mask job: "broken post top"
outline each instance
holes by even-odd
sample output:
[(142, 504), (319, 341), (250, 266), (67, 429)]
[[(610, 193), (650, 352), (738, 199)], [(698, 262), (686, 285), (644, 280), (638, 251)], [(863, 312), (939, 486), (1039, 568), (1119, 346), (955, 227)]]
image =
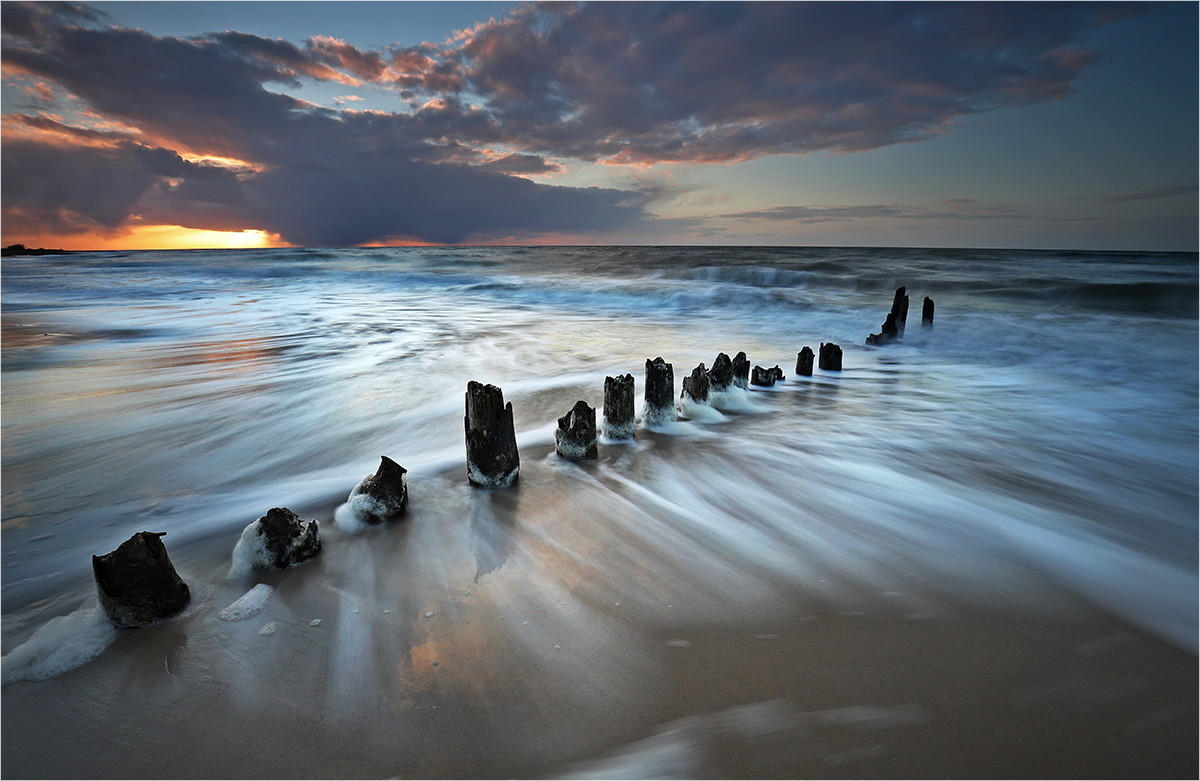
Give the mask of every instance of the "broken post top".
[(839, 345), (835, 343), (821, 343), (818, 356), (818, 367), (823, 370), (842, 371), (842, 351)]
[(558, 427), (555, 433), (556, 451), (559, 455), (570, 460), (577, 460), (597, 457), (597, 438), (595, 418), (595, 409), (580, 399), (567, 414), (557, 420)]
[(484, 430), (489, 429), (500, 420), (505, 410), (511, 410), (511, 402), (506, 407), (503, 397), (503, 392), (499, 387), (489, 384), (484, 384), (471, 380), (468, 384), (466, 396), (466, 411), (468, 428), (476, 430)]
[(502, 390), (495, 386), (469, 381), (465, 399), (466, 406), (465, 423), (468, 477), (473, 484), (487, 486), (508, 486), (517, 479), (519, 468), (519, 455), (516, 443), (512, 403), (505, 404)]
[(407, 469), (386, 456), (381, 456), (381, 462), (376, 473), (377, 478), (391, 480), (398, 479), (407, 473)]
[(707, 370), (704, 363), (700, 363), (683, 381), (681, 396), (686, 395), (697, 402), (704, 402), (709, 398), (710, 383)]
[(672, 406), (674, 402), (674, 392), (673, 369), (672, 364), (665, 362), (660, 356), (652, 361), (648, 359), (646, 363), (645, 403), (658, 407), (665, 407)]
[(731, 367), (734, 384), (743, 389), (747, 388), (751, 369), (751, 365), (745, 352), (740, 350), (732, 361)]
[(728, 388), (734, 382), (734, 376), (733, 363), (728, 355), (722, 352), (718, 354), (711, 368), (708, 373), (708, 377), (711, 389), (715, 391), (722, 391)]
[(165, 533), (155, 533), (143, 531), (135, 534), (111, 553), (93, 557), (93, 570), (99, 600), (108, 618), (117, 625), (123, 627), (142, 626), (170, 616), (182, 610), (190, 598), (190, 590), (174, 569), (161, 538)]
[(605, 436), (614, 439), (625, 439), (633, 436), (636, 423), (634, 399), (635, 395), (634, 380), (631, 373), (614, 377), (609, 376), (605, 378), (605, 389), (602, 425)]
[(566, 415), (558, 419), (558, 424), (561, 429), (581, 429), (588, 425), (594, 430), (595, 409), (582, 400), (579, 400)]
[(815, 355), (810, 346), (804, 346), (797, 355), (796, 374), (804, 376), (811, 376), (812, 372)]

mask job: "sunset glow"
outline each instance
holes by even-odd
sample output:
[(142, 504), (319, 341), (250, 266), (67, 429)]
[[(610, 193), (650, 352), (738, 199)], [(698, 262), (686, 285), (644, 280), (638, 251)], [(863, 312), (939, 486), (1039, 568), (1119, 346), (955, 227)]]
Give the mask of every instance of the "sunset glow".
[(15, 242), (31, 248), (44, 247), (80, 251), (202, 249), (240, 249), (290, 246), (275, 235), (258, 230), (222, 231), (194, 229), (176, 225), (142, 225), (112, 233), (85, 233), (67, 236), (36, 235), (28, 237), (4, 235), (2, 243), (6, 246)]

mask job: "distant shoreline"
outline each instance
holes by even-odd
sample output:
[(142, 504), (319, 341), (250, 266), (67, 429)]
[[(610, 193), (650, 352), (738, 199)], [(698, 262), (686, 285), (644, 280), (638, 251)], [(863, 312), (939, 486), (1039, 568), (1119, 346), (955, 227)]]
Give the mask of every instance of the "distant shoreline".
[(0, 256), (43, 255), (74, 254), (78, 251), (60, 249), (34, 248), (27, 248), (21, 244), (13, 244), (0, 249)]

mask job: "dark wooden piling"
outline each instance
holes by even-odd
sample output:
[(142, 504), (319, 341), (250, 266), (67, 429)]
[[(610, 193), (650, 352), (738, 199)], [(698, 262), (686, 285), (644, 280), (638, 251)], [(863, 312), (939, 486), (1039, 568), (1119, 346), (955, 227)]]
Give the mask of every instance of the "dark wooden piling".
[[(360, 518), (368, 524), (377, 524), (403, 514), (408, 507), (407, 472), (405, 468), (386, 456), (382, 456), (380, 465), (375, 474), (368, 476), (352, 489), (348, 500), (353, 504)], [(355, 502), (356, 496), (362, 498)]]
[(710, 382), (705, 364), (701, 362), (689, 376), (683, 379), (682, 386), (681, 398), (687, 397), (697, 403), (707, 403), (710, 390)]
[(614, 377), (609, 376), (605, 378), (605, 391), (602, 424), (602, 429), (605, 437), (616, 440), (633, 438), (636, 425), (634, 395), (634, 380), (631, 373)]
[(468, 478), (472, 484), (480, 486), (509, 486), (519, 478), (519, 456), (516, 443), (511, 401), (505, 405), (502, 390), (496, 386), (470, 381), (467, 389), (465, 423)]
[(895, 333), (891, 334), (892, 338), (903, 336), (905, 329), (907, 315), (909, 304), (909, 298), (906, 294), (906, 288), (902, 286), (896, 290), (890, 314), (893, 316), (894, 325), (893, 329)]
[(143, 531), (135, 534), (111, 553), (93, 557), (93, 571), (100, 603), (109, 619), (119, 627), (143, 626), (176, 614), (186, 606), (190, 599), (190, 589), (175, 571), (161, 538), (165, 532), (154, 533)]
[(740, 351), (733, 359), (731, 367), (733, 378), (733, 384), (743, 389), (748, 388), (751, 366), (745, 351)]
[(712, 367), (708, 372), (710, 391), (715, 392), (726, 391), (734, 382), (733, 364), (728, 355), (722, 352), (718, 354)]
[(928, 297), (924, 298), (922, 313), (922, 325), (932, 325), (934, 317), (934, 301)]
[(322, 550), (317, 520), (304, 521), (295, 513), (284, 506), (269, 509), (266, 515), (256, 520), (257, 532), (262, 541), (266, 558), (254, 561), (254, 568), (267, 571), (287, 568), (301, 563), (317, 555)]
[(558, 419), (558, 426), (555, 433), (556, 451), (559, 455), (570, 460), (593, 459), (598, 455), (595, 409), (580, 399), (567, 414)]
[(781, 368), (777, 365), (769, 370), (759, 366), (754, 366), (751, 377), (750, 384), (755, 386), (770, 387), (774, 385), (777, 381), (782, 381), (785, 375)]
[(818, 361), (818, 366), (821, 370), (836, 371), (842, 371), (842, 351), (839, 345), (832, 343), (821, 343), (819, 350)]
[(797, 356), (796, 374), (802, 376), (811, 376), (813, 372), (813, 367), (815, 355), (809, 346), (804, 346)]
[(673, 366), (659, 357), (651, 361), (647, 358), (644, 395), (645, 403), (643, 419), (651, 423), (662, 423), (678, 420), (678, 414), (674, 404)]

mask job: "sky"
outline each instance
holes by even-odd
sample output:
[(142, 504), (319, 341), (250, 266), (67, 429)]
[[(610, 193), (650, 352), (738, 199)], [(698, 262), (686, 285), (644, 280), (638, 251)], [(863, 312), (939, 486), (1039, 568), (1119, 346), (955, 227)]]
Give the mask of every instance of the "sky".
[(1, 3), (0, 243), (70, 249), (461, 244), (620, 244), (1000, 247), (1196, 251), (1198, 243), (1200, 3), (1104, 3), (734, 3), (192, 2)]

